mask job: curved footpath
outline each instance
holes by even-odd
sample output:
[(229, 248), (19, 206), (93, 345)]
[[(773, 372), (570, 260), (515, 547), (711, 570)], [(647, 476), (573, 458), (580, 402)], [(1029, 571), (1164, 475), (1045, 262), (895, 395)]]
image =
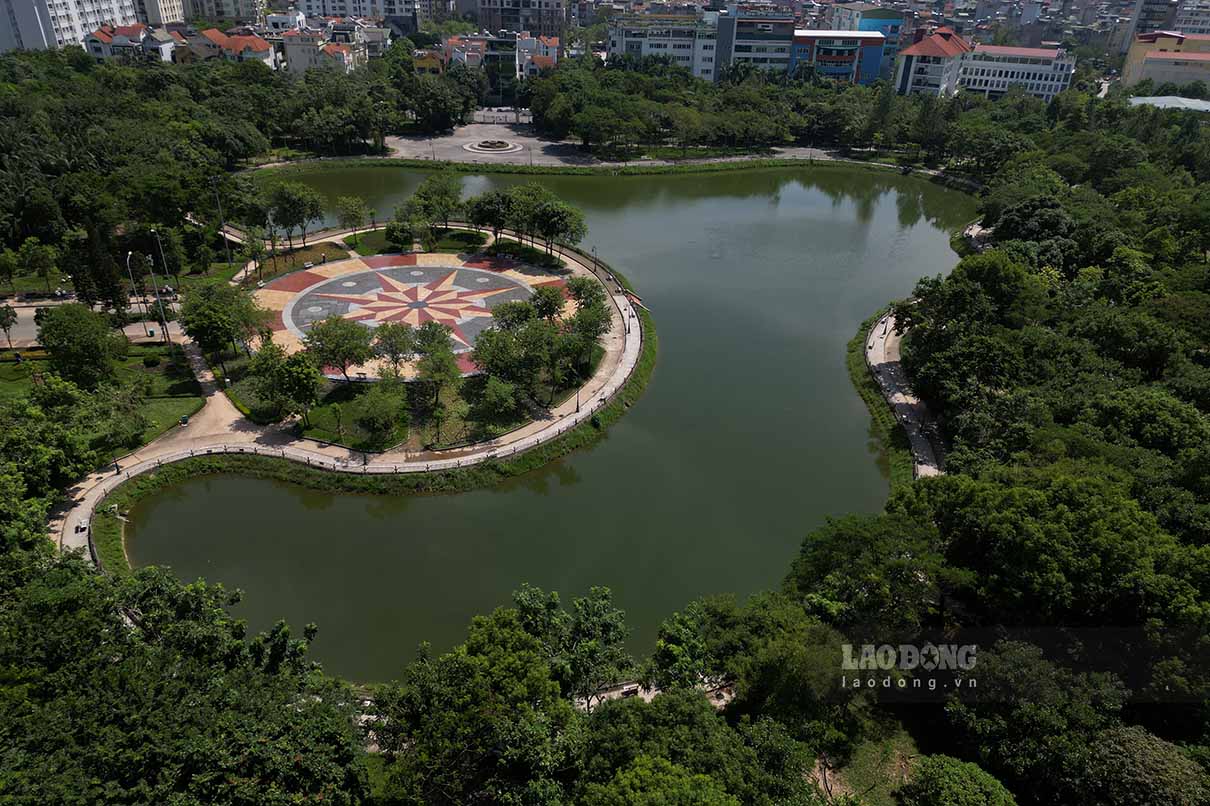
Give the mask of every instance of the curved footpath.
[(373, 456), (358, 451), (294, 436), (288, 426), (259, 426), (244, 418), (220, 389), (197, 347), (188, 341), (183, 346), (202, 388), (207, 403), (185, 426), (176, 428), (118, 461), (119, 472), (111, 469), (90, 474), (68, 491), (70, 501), (53, 515), (48, 529), (62, 550), (79, 550), (93, 559), (89, 525), (96, 508), (111, 491), (127, 480), (166, 464), (206, 454), (241, 453), (283, 458), (330, 471), (360, 474), (420, 473), (460, 468), (522, 452), (552, 440), (588, 420), (622, 388), (637, 365), (642, 348), (642, 324), (626, 292), (609, 274), (596, 270), (572, 252), (564, 252), (562, 257), (599, 277), (613, 303), (611, 310), (612, 326), (603, 343), (605, 354), (596, 372), (578, 393), (550, 411), (546, 418), (527, 424), (496, 439), (463, 448), (435, 451), (394, 450)]
[(913, 461), (913, 474), (916, 478), (943, 474), (942, 463), (933, 442), (934, 423), (925, 403), (916, 396), (900, 360), (901, 335), (895, 331), (895, 316), (889, 312), (875, 322), (867, 335), (865, 353), (867, 365), (878, 383), (887, 402), (908, 438)]

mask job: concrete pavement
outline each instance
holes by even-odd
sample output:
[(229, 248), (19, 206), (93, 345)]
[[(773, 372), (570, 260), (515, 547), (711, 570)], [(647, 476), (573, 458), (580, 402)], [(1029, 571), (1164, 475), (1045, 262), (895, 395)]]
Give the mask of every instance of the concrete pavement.
[(924, 402), (912, 391), (910, 381), (900, 362), (901, 335), (896, 333), (894, 314), (888, 313), (875, 322), (866, 338), (866, 361), (896, 418), (908, 437), (913, 460), (914, 478), (943, 474), (942, 463), (933, 442), (934, 422)]

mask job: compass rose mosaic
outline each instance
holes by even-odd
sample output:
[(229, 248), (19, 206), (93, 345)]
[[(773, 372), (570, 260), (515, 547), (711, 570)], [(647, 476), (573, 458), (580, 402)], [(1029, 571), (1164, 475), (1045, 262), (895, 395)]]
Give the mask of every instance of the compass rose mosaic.
[[(336, 315), (372, 329), (386, 322), (406, 323), (416, 328), (431, 320), (450, 327), (452, 346), (465, 373), (475, 371), (468, 355), (479, 333), (491, 326), (493, 308), (503, 302), (527, 299), (536, 287), (547, 285), (565, 286), (565, 281), (556, 275), (511, 261), (480, 257), (462, 261), (458, 256), (441, 254), (411, 254), (354, 258), (310, 268), (275, 279), (255, 294), (261, 305), (274, 313), (274, 339), (289, 351), (300, 349), (307, 330), (315, 323)], [(369, 373), (377, 368), (372, 364), (360, 369)]]

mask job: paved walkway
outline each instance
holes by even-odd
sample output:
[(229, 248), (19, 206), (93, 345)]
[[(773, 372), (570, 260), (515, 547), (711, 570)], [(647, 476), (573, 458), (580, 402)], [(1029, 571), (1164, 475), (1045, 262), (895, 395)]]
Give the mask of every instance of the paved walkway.
[(912, 391), (910, 381), (900, 362), (901, 335), (895, 332), (895, 320), (892, 313), (888, 313), (875, 322), (867, 337), (866, 350), (867, 364), (882, 389), (883, 394), (908, 438), (913, 459), (913, 471), (916, 478), (943, 474), (942, 464), (933, 442), (935, 424), (925, 404)]
[(334, 472), (365, 474), (417, 473), (466, 467), (489, 460), (511, 456), (550, 441), (587, 420), (617, 394), (633, 372), (642, 349), (642, 327), (630, 299), (621, 287), (571, 253), (562, 253), (565, 260), (601, 278), (611, 298), (611, 329), (602, 342), (605, 354), (592, 378), (574, 395), (543, 417), (499, 438), (463, 448), (440, 451), (416, 451), (396, 450), (373, 455), (294, 436), (289, 425), (259, 426), (244, 418), (218, 387), (199, 350), (190, 342), (183, 343), (207, 402), (186, 426), (180, 426), (118, 461), (120, 472), (110, 469), (88, 475), (67, 492), (68, 499), (51, 518), (50, 533), (62, 549), (83, 551), (90, 557), (89, 525), (95, 509), (105, 496), (124, 481), (169, 463), (207, 454), (242, 453), (282, 458)]

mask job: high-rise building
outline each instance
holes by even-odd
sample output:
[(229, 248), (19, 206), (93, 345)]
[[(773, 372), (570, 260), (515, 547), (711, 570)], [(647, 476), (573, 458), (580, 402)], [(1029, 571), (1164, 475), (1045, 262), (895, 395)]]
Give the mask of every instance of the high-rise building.
[(263, 18), (266, 7), (266, 0), (188, 0), (188, 11), (191, 17), (209, 20), (239, 20), (249, 22), (256, 22)]
[(1210, 0), (1182, 0), (1177, 9), (1173, 29), (1184, 34), (1210, 34)]
[(784, 72), (788, 69), (794, 35), (794, 13), (771, 3), (730, 4), (725, 12), (718, 17), (718, 59), (716, 73), (734, 64), (747, 64), (760, 69)]
[(1128, 27), (1127, 34), (1122, 43), (1122, 52), (1126, 50), (1135, 36), (1156, 31), (1172, 29), (1177, 10), (1177, 0), (1136, 0)]
[(492, 32), (517, 32), (526, 31), (539, 36), (563, 36), (567, 13), (567, 0), (477, 0), (477, 20), (481, 29)]
[(135, 0), (0, 0), (0, 52), (18, 49), (34, 50), (55, 48), (80, 44), (92, 32), (104, 25), (127, 26), (139, 22)]
[(150, 26), (161, 27), (169, 23), (180, 23), (185, 21), (185, 15), (184, 0), (137, 0), (136, 12), (140, 21)]
[(977, 92), (994, 99), (1001, 96), (1010, 89), (1016, 87), (1049, 103), (1056, 95), (1068, 88), (1075, 71), (1075, 58), (1060, 48), (1033, 48), (998, 46), (978, 44), (972, 51), (963, 54), (958, 81), (964, 92)]
[(898, 10), (876, 6), (868, 3), (857, 2), (836, 4), (831, 7), (830, 25), (832, 29), (882, 33), (884, 40), (880, 70), (882, 75), (889, 76), (893, 70), (897, 58), (902, 32), (904, 28), (904, 12)]

